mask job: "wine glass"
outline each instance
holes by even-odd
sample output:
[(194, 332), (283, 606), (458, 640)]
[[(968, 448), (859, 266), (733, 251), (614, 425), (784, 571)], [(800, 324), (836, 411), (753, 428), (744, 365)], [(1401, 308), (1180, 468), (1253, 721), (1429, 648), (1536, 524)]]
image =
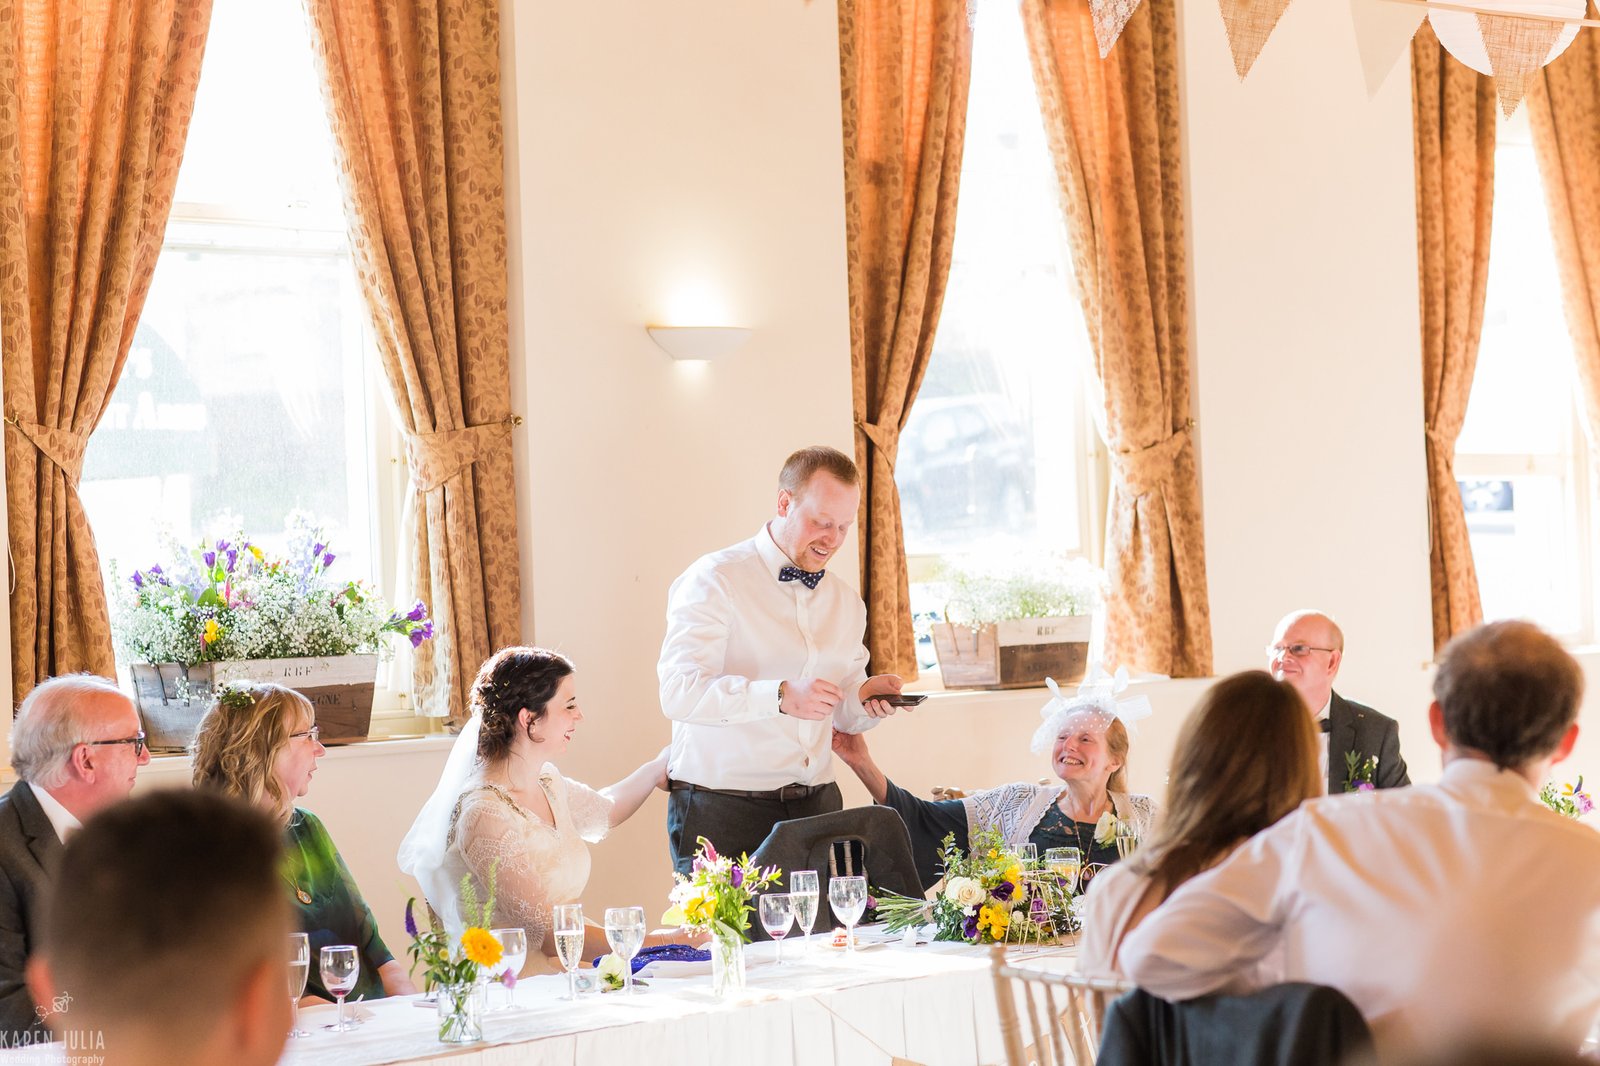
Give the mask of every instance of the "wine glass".
[(807, 947), (816, 921), (819, 896), (818, 876), (816, 871), (808, 870), (791, 871), (788, 880), (789, 893), (796, 924), (804, 933)]
[(553, 934), (556, 944), (558, 958), (569, 976), (569, 991), (565, 999), (577, 1000), (576, 972), (582, 959), (584, 947), (584, 921), (580, 904), (564, 904), (553, 907)]
[(1060, 847), (1048, 849), (1045, 853), (1044, 861), (1046, 868), (1066, 881), (1069, 890), (1075, 890), (1082, 863), (1081, 850), (1076, 847)]
[(1031, 842), (1022, 844), (1019, 848), (1019, 863), (1025, 877), (1037, 869), (1039, 857), (1037, 845)]
[(502, 963), (501, 972), (503, 984), (505, 971), (511, 971), (511, 982), (506, 986), (506, 1003), (503, 1009), (511, 1010), (514, 1006), (516, 979), (526, 961), (528, 947), (525, 928), (520, 927), (492, 929), (491, 933), (502, 945)]
[(853, 954), (856, 950), (853, 929), (865, 910), (867, 897), (867, 885), (865, 876), (837, 876), (830, 879), (828, 892), (834, 914), (846, 925), (848, 951)]
[(622, 959), (624, 964), (624, 993), (632, 995), (634, 991), (633, 983), (632, 960), (642, 946), (646, 930), (643, 907), (628, 907), (608, 908), (605, 913), (605, 935), (612, 951)]
[(782, 942), (794, 922), (793, 900), (788, 893), (768, 892), (759, 898), (759, 918), (764, 929), (777, 944), (777, 964), (782, 966)]
[(323, 1027), (338, 1032), (346, 1032), (355, 1027), (345, 1020), (344, 999), (357, 983), (360, 971), (358, 948), (352, 945), (323, 946), (320, 953), (320, 974), (327, 990), (336, 997), (338, 1006), (338, 1020), (336, 1024), (328, 1024)]
[(308, 978), (310, 953), (308, 936), (305, 932), (290, 933), (288, 980), (288, 989), (291, 1002), (292, 1023), (289, 1038), (302, 1038), (310, 1036), (310, 1032), (301, 1028), (299, 1024), (298, 1001), (303, 994)]

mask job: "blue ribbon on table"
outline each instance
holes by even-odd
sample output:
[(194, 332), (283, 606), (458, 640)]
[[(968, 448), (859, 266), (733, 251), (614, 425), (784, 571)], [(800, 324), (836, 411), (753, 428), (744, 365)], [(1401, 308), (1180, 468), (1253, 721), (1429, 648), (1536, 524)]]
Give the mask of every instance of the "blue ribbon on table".
[[(683, 944), (669, 944), (643, 948), (631, 962), (631, 970), (636, 974), (645, 966), (657, 961), (700, 962), (710, 961), (710, 951)], [(593, 959), (593, 965), (597, 968), (604, 955)]]

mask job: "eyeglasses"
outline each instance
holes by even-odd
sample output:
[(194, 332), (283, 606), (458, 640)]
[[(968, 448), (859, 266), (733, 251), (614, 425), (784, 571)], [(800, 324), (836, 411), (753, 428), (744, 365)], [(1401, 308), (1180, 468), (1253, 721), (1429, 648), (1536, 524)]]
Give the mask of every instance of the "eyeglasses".
[(1326, 652), (1330, 653), (1336, 649), (1317, 647), (1302, 643), (1296, 643), (1287, 645), (1281, 644), (1267, 646), (1264, 651), (1269, 658), (1276, 658), (1284, 656), (1296, 659), (1303, 659), (1313, 652)]
[(306, 730), (289, 734), (288, 739), (294, 739), (304, 737), (308, 737), (317, 743), (320, 735), (320, 728), (314, 724)]
[(87, 746), (100, 746), (130, 744), (134, 746), (134, 753), (136, 758), (142, 756), (146, 750), (145, 737), (145, 732), (141, 730), (131, 737), (81, 742)]

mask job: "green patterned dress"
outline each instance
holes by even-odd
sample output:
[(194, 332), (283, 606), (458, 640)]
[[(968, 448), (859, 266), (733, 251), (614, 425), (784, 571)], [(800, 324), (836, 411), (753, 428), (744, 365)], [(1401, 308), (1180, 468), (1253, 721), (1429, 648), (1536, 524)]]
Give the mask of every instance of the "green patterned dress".
[(301, 929), (309, 935), (310, 963), (306, 993), (333, 1000), (320, 978), (318, 962), (322, 946), (349, 944), (357, 946), (362, 960), (359, 979), (347, 998), (352, 1002), (360, 995), (371, 1001), (386, 995), (377, 969), (394, 958), (379, 936), (378, 925), (320, 819), (308, 810), (295, 808), (286, 829), (284, 862), (280, 870), (291, 894)]

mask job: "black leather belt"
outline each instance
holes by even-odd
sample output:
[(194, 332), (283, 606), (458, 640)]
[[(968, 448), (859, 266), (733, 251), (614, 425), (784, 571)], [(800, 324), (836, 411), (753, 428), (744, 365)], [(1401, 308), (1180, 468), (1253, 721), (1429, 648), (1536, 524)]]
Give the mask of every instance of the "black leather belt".
[(669, 780), (669, 791), (685, 791), (700, 792), (742, 798), (791, 802), (810, 798), (826, 788), (829, 784), (807, 785), (795, 783), (783, 786), (779, 789), (762, 791), (711, 788), (679, 780)]

